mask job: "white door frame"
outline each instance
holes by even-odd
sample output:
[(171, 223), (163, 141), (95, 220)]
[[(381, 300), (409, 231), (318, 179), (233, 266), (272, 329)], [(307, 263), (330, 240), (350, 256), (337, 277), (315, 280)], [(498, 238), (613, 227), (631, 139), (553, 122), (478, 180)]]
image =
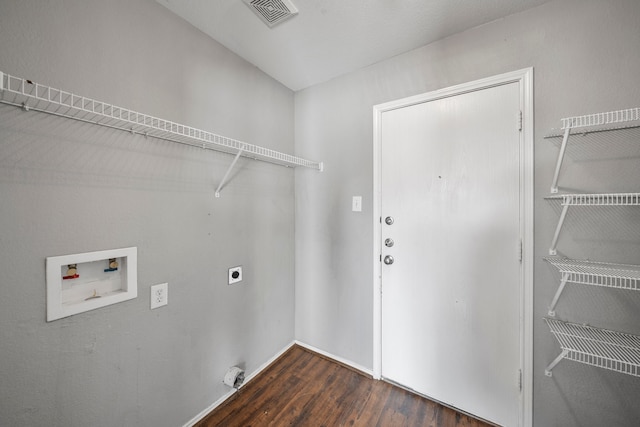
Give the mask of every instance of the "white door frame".
[(374, 137), (373, 150), (374, 191), (373, 198), (373, 225), (374, 229), (373, 262), (374, 281), (373, 292), (373, 374), (375, 379), (381, 379), (382, 367), (382, 306), (381, 287), (382, 271), (380, 257), (382, 253), (381, 230), (381, 134), (382, 113), (392, 110), (439, 99), (510, 83), (519, 83), (520, 93), (520, 107), (522, 114), (522, 131), (520, 135), (520, 206), (522, 214), (521, 232), (522, 240), (521, 296), (520, 343), (521, 364), (523, 368), (522, 383), (520, 426), (532, 427), (533, 357), (533, 256), (534, 173), (533, 68), (528, 68), (495, 76), (373, 106)]

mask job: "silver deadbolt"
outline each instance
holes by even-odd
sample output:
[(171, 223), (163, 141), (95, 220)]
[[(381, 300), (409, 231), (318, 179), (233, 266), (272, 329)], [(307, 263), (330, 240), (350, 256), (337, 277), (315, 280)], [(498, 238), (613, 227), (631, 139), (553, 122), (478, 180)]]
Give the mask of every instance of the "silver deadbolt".
[(384, 257), (384, 262), (386, 265), (390, 265), (394, 263), (394, 258), (392, 256), (388, 255)]
[(385, 239), (384, 243), (386, 247), (392, 247), (394, 246), (394, 242), (393, 239), (389, 238), (388, 238), (386, 239)]
[(393, 217), (387, 216), (385, 219), (385, 223), (388, 225), (392, 225), (394, 222), (394, 221)]

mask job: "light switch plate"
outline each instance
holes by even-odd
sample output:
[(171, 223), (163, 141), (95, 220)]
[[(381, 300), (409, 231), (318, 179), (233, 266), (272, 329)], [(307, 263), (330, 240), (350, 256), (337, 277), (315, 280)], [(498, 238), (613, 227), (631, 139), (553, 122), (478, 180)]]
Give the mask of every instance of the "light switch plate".
[(355, 212), (361, 212), (362, 210), (362, 196), (353, 196), (352, 201), (352, 211)]

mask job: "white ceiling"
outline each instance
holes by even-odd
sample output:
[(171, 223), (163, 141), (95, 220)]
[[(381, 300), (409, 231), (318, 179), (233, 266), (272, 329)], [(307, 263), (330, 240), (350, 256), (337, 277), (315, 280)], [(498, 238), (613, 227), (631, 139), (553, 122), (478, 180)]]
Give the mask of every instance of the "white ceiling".
[(292, 90), (296, 91), (350, 72), (465, 30), (544, 3), (549, 0), (292, 0), (299, 11), (298, 15), (271, 29), (261, 21), (242, 0), (155, 0)]

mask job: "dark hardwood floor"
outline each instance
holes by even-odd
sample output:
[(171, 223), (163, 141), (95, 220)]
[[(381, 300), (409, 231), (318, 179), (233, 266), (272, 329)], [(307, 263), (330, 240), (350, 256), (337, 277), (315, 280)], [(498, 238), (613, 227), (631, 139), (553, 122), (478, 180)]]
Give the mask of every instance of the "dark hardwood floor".
[(198, 423), (196, 427), (229, 426), (257, 427), (262, 426), (367, 426), (484, 427), (489, 425), (385, 382), (374, 380), (358, 372), (299, 346), (293, 346), (265, 370), (243, 387), (233, 396)]

